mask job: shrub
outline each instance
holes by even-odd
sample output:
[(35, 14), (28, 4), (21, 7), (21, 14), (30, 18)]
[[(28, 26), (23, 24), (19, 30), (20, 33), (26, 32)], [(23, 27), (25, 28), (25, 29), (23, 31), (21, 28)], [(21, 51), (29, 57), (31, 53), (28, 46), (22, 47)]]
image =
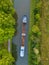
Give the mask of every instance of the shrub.
[(39, 14), (39, 12), (38, 8), (35, 8), (34, 10), (34, 14), (35, 16), (38, 12)]
[(38, 55), (39, 54), (39, 50), (37, 48), (33, 48), (35, 54)]
[(32, 32), (36, 37), (37, 35), (37, 37), (41, 35), (41, 33), (39, 27), (35, 25), (34, 24), (32, 28)]
[(35, 43), (35, 44), (40, 42), (40, 39), (33, 35), (32, 34), (31, 38), (30, 38), (33, 43)]
[(38, 14), (39, 13), (40, 14), (41, 9), (42, 5), (42, 1), (38, 1), (40, 2), (36, 3), (36, 6), (34, 10), (34, 15)]
[(35, 17), (36, 21), (39, 21), (40, 19), (40, 14), (36, 14)]
[(39, 11), (41, 9), (42, 5), (42, 1), (39, 1), (36, 5), (36, 7)]

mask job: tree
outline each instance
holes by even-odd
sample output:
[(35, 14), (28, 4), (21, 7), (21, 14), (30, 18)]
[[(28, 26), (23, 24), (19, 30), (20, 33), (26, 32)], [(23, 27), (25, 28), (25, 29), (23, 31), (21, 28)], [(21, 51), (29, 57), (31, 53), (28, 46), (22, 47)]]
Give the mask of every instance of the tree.
[[(15, 61), (14, 58), (12, 57), (11, 53), (8, 52), (7, 50), (7, 48), (5, 48), (4, 46), (8, 47), (6, 45), (4, 45), (6, 41), (7, 42), (9, 38), (11, 40), (14, 35), (15, 32), (15, 24), (17, 23), (15, 21), (14, 15), (16, 13), (14, 7), (13, 7), (13, 3), (10, 0), (0, 0), (0, 45), (3, 46), (3, 48), (2, 47), (0, 48), (0, 65), (13, 65), (13, 62)], [(17, 18), (17, 17), (16, 17)], [(16, 19), (17, 20), (17, 19)]]
[[(11, 64), (15, 61), (11, 54), (12, 53), (9, 53), (6, 49), (2, 49), (1, 51), (0, 49), (0, 65), (13, 65)], [(3, 55), (3, 53), (4, 53), (4, 54)]]
[(3, 42), (4, 30), (3, 31), (0, 27), (0, 44), (3, 43)]
[(6, 13), (8, 14), (11, 13), (13, 15), (15, 12), (15, 10), (13, 6), (13, 2), (12, 2), (9, 0), (0, 0), (0, 10), (2, 10)]
[(11, 14), (7, 14), (2, 11), (1, 13), (0, 11), (0, 33), (1, 31), (0, 36), (0, 43), (4, 43), (3, 42), (8, 40), (10, 38), (11, 40), (14, 35), (15, 29), (14, 27), (15, 25), (15, 20), (12, 16)]

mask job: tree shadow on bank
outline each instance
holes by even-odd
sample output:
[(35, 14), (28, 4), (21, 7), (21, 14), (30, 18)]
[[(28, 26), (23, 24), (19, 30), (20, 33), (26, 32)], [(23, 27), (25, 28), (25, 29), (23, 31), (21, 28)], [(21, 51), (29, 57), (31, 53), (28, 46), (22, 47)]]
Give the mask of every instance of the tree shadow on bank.
[(15, 30), (15, 34), (13, 35), (17, 35), (17, 28), (18, 24), (17, 19), (18, 21), (18, 16), (16, 12), (15, 12), (13, 16), (16, 22), (15, 23), (15, 27), (14, 25)]
[(15, 65), (15, 63), (17, 60), (17, 45), (13, 43), (12, 44), (12, 56), (13, 56), (15, 60), (16, 61), (12, 64)]

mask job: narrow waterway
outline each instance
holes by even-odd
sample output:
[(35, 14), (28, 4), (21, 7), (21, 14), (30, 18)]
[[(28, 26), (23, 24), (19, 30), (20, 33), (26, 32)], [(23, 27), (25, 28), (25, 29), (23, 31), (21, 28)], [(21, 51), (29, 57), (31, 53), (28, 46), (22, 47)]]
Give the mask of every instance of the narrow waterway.
[[(30, 0), (14, 0), (14, 6), (18, 16), (18, 22), (17, 20), (18, 24), (17, 31), (18, 33), (17, 34), (13, 39), (13, 43), (17, 44), (17, 51), (18, 57), (16, 63), (16, 65), (28, 65), (28, 34), (29, 24), (29, 20), (30, 8)], [(23, 58), (21, 58), (19, 53), (20, 51), (21, 43), (21, 39), (22, 27), (22, 17), (23, 15), (27, 15), (28, 19), (28, 21), (25, 28), (26, 30), (25, 34), (26, 32), (25, 45), (25, 54)]]

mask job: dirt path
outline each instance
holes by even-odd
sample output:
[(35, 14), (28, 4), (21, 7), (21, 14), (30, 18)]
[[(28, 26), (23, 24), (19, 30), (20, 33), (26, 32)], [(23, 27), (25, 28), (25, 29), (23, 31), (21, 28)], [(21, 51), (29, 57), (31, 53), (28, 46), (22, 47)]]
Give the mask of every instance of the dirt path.
[(42, 0), (43, 4), (42, 5), (42, 14), (40, 23), (41, 33), (42, 33), (41, 38), (41, 61), (42, 65), (49, 65), (49, 35), (48, 35), (46, 26), (47, 18), (46, 20), (47, 15), (46, 11), (47, 11), (48, 4), (48, 0)]

